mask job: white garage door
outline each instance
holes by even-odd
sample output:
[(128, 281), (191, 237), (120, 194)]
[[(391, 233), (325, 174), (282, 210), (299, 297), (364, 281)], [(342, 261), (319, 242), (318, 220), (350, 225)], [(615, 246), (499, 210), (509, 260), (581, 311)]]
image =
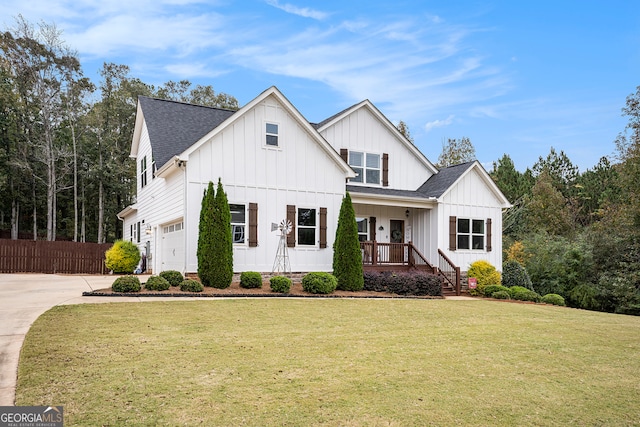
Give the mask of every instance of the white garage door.
[(184, 260), (185, 256), (184, 239), (184, 232), (183, 221), (163, 226), (162, 230), (161, 251), (161, 271), (174, 270), (184, 272)]

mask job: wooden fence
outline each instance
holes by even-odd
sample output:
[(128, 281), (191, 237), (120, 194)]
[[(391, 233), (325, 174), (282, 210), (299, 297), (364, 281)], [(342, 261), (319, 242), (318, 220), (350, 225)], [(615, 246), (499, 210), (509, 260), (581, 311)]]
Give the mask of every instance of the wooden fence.
[(109, 273), (104, 265), (105, 251), (110, 248), (112, 244), (85, 243), (62, 241), (44, 241), (0, 239), (0, 273), (37, 273), (88, 274), (104, 274)]

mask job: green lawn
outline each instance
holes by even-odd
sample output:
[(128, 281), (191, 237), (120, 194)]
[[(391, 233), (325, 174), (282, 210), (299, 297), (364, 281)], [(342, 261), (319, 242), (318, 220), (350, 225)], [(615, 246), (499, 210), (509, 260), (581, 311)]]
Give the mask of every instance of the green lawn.
[(326, 299), (231, 299), (225, 300), (102, 304), (55, 307), (39, 318), (28, 333), (21, 356), (17, 392), (17, 405), (64, 405), (65, 425), (110, 426), (130, 425), (283, 426), (424, 426), (488, 425), (521, 426), (615, 426), (640, 425), (640, 318), (548, 306), (485, 301)]

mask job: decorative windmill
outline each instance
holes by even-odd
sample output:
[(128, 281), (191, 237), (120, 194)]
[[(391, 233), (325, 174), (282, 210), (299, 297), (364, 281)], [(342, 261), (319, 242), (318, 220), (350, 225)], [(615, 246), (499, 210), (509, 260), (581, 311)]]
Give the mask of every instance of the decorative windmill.
[(271, 231), (280, 230), (280, 237), (277, 251), (272, 271), (272, 274), (284, 274), (291, 273), (291, 268), (288, 255), (287, 244), (287, 235), (291, 233), (292, 229), (292, 223), (287, 219), (280, 221), (280, 224), (272, 223)]

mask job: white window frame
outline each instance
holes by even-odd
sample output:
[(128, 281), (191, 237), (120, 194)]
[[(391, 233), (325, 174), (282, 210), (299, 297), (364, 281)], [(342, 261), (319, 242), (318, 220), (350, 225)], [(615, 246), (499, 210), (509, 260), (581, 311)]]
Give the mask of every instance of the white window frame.
[(179, 221), (181, 222), (174, 223), (167, 225), (163, 226), (163, 234), (167, 234), (180, 231), (184, 229), (184, 225), (183, 221)]
[[(305, 247), (318, 247), (319, 231), (319, 208), (313, 207), (303, 207), (296, 207), (296, 233), (297, 245)], [(313, 217), (314, 221), (314, 226), (300, 224), (300, 210), (310, 210), (314, 211)], [(313, 244), (301, 243), (300, 234), (300, 230), (313, 230), (314, 234)]]
[[(232, 210), (231, 206), (241, 206), (243, 211), (243, 222), (238, 221), (234, 221), (233, 214), (231, 214), (231, 219), (232, 241), (234, 245), (246, 245), (248, 242), (248, 238), (246, 233), (247, 229), (247, 219), (248, 215), (247, 210), (247, 204), (243, 203), (229, 203), (230, 212)], [(241, 241), (236, 241), (236, 232), (241, 233)]]
[(147, 157), (146, 155), (141, 159), (140, 163), (141, 173), (140, 172), (141, 184), (141, 188), (144, 188), (147, 184)]
[[(378, 153), (363, 151), (349, 150), (348, 155), (348, 163), (358, 174), (357, 178), (352, 178), (348, 181), (351, 183), (366, 185), (378, 186), (382, 185), (382, 154)], [(352, 155), (355, 154), (360, 154), (362, 157), (362, 164), (360, 165), (353, 164)], [(369, 174), (369, 172), (377, 172), (378, 176), (377, 182), (367, 182)], [(369, 166), (368, 160), (370, 156), (376, 156), (378, 165), (377, 167)]]
[[(457, 218), (456, 227), (456, 241), (457, 249), (461, 250), (480, 251), (484, 251), (486, 248), (486, 225), (484, 220), (472, 218)], [(468, 221), (468, 231), (461, 231), (461, 221)], [(468, 245), (461, 245), (460, 237), (466, 237)], [(475, 231), (474, 225), (480, 225), (482, 232)]]
[[(281, 148), (282, 128), (279, 122), (273, 121), (263, 121), (263, 146), (267, 148), (276, 149)], [(275, 137), (276, 144), (268, 144), (269, 137)], [(268, 130), (269, 126), (276, 126), (276, 132), (269, 132)]]

